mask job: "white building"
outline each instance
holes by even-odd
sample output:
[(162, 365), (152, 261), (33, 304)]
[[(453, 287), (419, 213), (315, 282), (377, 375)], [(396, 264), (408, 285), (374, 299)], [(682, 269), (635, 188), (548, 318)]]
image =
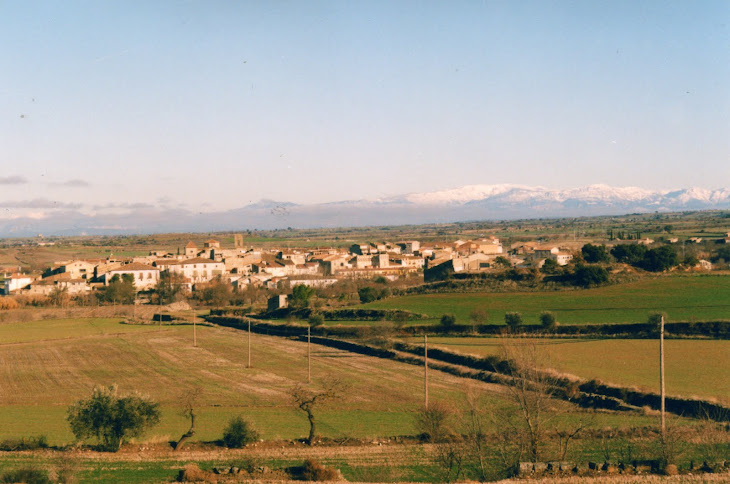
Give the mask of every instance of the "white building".
[(28, 287), (32, 283), (33, 279), (31, 276), (24, 274), (20, 274), (16, 273), (7, 278), (3, 281), (2, 294), (7, 295), (20, 290)]
[(119, 275), (121, 277), (125, 274), (131, 274), (134, 278), (135, 287), (138, 291), (150, 289), (156, 285), (159, 281), (160, 269), (156, 267), (139, 263), (132, 263), (123, 265), (104, 274), (103, 279), (104, 284), (108, 285), (111, 280), (115, 275)]
[[(201, 258), (194, 258), (185, 260), (171, 262), (164, 264), (171, 273), (175, 273), (182, 274), (186, 282), (194, 284), (208, 282), (218, 276), (226, 273), (224, 262)], [(160, 266), (160, 260), (155, 264)]]

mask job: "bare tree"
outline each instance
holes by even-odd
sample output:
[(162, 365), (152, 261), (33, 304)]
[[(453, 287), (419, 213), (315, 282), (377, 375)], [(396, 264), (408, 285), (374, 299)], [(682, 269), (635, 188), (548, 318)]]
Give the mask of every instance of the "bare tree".
[(466, 401), (467, 405), (466, 414), (462, 420), (465, 426), (465, 440), (468, 450), (473, 457), (479, 473), (478, 477), (482, 481), (487, 480), (488, 468), (486, 457), (486, 446), (485, 413), (480, 403), (482, 394), (472, 385), (468, 385), (466, 392)]
[(290, 395), (295, 405), (307, 415), (310, 428), (308, 437), (306, 440), (307, 445), (313, 445), (316, 437), (316, 417), (315, 412), (323, 405), (328, 402), (341, 399), (347, 387), (339, 379), (329, 379), (324, 382), (319, 390), (315, 390), (310, 388), (302, 384), (295, 385), (291, 390)]
[(175, 451), (179, 451), (187, 441), (195, 435), (195, 409), (197, 401), (202, 393), (202, 387), (195, 387), (182, 395), (182, 415), (190, 420), (190, 425), (189, 430), (180, 437), (175, 446)]
[(553, 384), (553, 377), (545, 371), (546, 359), (544, 353), (540, 352), (534, 341), (525, 339), (504, 339), (500, 349), (503, 358), (510, 361), (512, 365), (512, 382), (506, 388), (513, 402), (517, 405), (518, 419), (514, 424), (523, 439), (528, 457), (534, 461), (538, 461), (541, 456), (541, 448), (545, 441), (546, 421), (550, 418), (549, 409), (551, 405), (550, 391)]

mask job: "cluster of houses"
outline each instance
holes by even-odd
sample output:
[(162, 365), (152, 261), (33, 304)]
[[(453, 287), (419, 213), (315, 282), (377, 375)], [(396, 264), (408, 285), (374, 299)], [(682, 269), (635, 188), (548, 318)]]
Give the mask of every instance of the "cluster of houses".
[(241, 289), (250, 285), (274, 288), (286, 280), (291, 285), (302, 284), (315, 287), (329, 285), (346, 278), (365, 279), (381, 276), (391, 280), (440, 267), (455, 272), (475, 272), (492, 270), (498, 257), (514, 266), (541, 266), (546, 259), (552, 259), (561, 265), (567, 264), (573, 257), (570, 251), (556, 245), (520, 244), (505, 252), (499, 238), (491, 237), (474, 240), (458, 240), (453, 242), (424, 244), (414, 241), (355, 244), (348, 248), (306, 248), (268, 249), (244, 248), (241, 237), (237, 237), (235, 248), (222, 248), (220, 242), (212, 239), (204, 242), (201, 248), (191, 241), (177, 254), (161, 251), (151, 251), (149, 255), (128, 258), (80, 259), (58, 262), (39, 275), (8, 273), (0, 287), (2, 294), (48, 295), (60, 289), (72, 295), (82, 294), (107, 285), (115, 276), (132, 275), (138, 292), (152, 289), (160, 279), (160, 274), (166, 271), (180, 275), (188, 289), (195, 290), (217, 278), (230, 283), (234, 289)]

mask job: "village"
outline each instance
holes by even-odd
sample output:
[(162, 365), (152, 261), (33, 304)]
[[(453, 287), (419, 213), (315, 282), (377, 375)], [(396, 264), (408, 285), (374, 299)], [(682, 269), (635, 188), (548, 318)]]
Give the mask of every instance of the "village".
[(125, 257), (110, 256), (104, 259), (76, 259), (56, 262), (41, 273), (34, 273), (5, 266), (1, 294), (9, 295), (49, 296), (55, 291), (63, 291), (70, 296), (85, 294), (109, 285), (114, 277), (132, 276), (137, 292), (149, 291), (156, 286), (165, 272), (177, 275), (188, 290), (194, 292), (215, 280), (230, 284), (233, 290), (241, 290), (250, 286), (275, 289), (283, 284), (323, 287), (344, 279), (369, 279), (380, 277), (390, 280), (407, 277), (431, 280), (442, 278), (443, 274), (487, 272), (507, 267), (540, 268), (550, 259), (560, 266), (568, 264), (573, 258), (573, 252), (580, 249), (568, 241), (564, 244), (518, 243), (505, 250), (499, 239), (493, 236), (477, 239), (438, 243), (421, 243), (417, 240), (355, 244), (346, 249), (332, 247), (308, 249), (303, 248), (267, 249), (244, 246), (242, 235), (234, 235), (234, 247), (224, 248), (218, 240), (210, 239), (203, 242), (201, 247), (192, 241), (175, 253), (153, 250), (147, 256)]

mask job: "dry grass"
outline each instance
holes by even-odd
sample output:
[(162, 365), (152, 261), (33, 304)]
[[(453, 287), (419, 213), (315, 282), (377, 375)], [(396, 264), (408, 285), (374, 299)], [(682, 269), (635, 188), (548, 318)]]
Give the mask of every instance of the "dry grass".
[[(247, 338), (243, 333), (229, 329), (198, 326), (198, 348), (192, 346), (192, 326), (163, 326), (161, 331), (155, 326), (132, 326), (92, 319), (73, 321), (50, 321), (1, 325), (1, 329), (21, 343), (0, 345), (0, 436), (47, 434), (52, 444), (67, 441), (71, 438), (65, 422), (65, 408), (71, 403), (89, 394), (94, 385), (118, 384), (121, 391), (140, 391), (163, 404), (163, 423), (150, 435), (176, 435), (185, 430), (185, 420), (177, 412), (181, 395), (192, 388), (201, 387), (199, 433), (199, 439), (220, 439), (225, 422), (232, 416), (243, 412), (265, 438), (293, 438), (306, 436), (306, 420), (290, 406), (290, 389), (297, 383), (306, 381), (306, 344), (284, 339), (254, 335), (252, 343), (252, 368), (247, 368)], [(320, 424), (322, 434), (332, 436), (367, 436), (408, 434), (413, 433), (411, 411), (422, 402), (422, 370), (418, 367), (356, 355), (314, 345), (312, 369), (315, 386), (327, 376), (336, 376), (350, 382), (350, 390), (341, 404), (325, 409)], [(430, 382), (430, 393), (434, 399), (454, 400), (462, 397), (459, 378), (433, 371)], [(479, 383), (484, 391), (499, 399), (499, 387)]]

